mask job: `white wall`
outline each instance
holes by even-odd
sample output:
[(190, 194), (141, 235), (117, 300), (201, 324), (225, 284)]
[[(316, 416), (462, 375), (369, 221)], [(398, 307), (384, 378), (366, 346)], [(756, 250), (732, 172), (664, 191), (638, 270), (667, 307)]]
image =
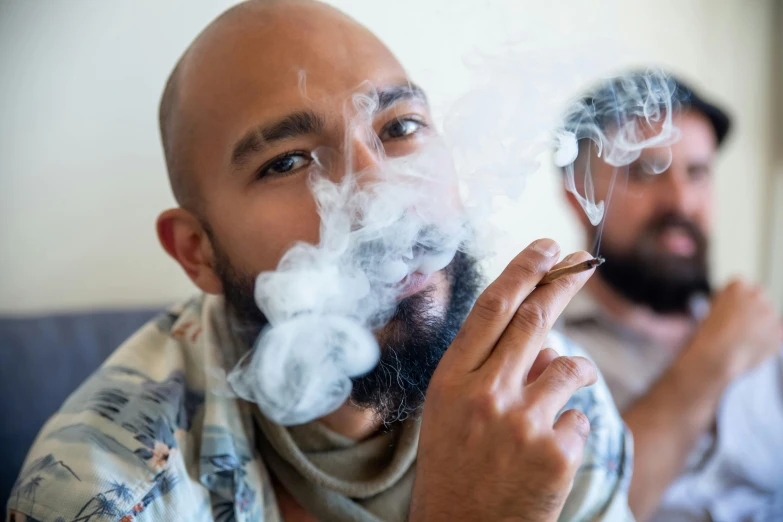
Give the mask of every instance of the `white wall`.
[[(773, 102), (773, 117), (774, 121), (773, 138), (773, 168), (770, 174), (768, 186), (768, 221), (766, 238), (770, 245), (765, 274), (771, 288), (779, 303), (783, 303), (783, 99), (779, 95)], [(773, 58), (774, 66), (773, 90), (776, 86), (778, 91), (772, 90), (779, 94), (783, 85), (783, 2), (777, 2), (775, 6), (774, 21), (774, 53)]]
[[(232, 2), (227, 0), (44, 1), (0, 0), (0, 293), (0, 313), (122, 305), (155, 304), (175, 301), (194, 292), (192, 285), (158, 246), (153, 227), (157, 212), (173, 203), (167, 184), (156, 125), (157, 101), (166, 77), (181, 52), (203, 26)], [(771, 117), (768, 106), (772, 98), (772, 0), (738, 0), (555, 2), (508, 0), (400, 0), (393, 2), (362, 0), (333, 0), (335, 4), (370, 27), (391, 47), (436, 104), (444, 105), (467, 86), (471, 77), (463, 57), (512, 40), (532, 43), (545, 55), (592, 56), (596, 74), (624, 65), (654, 62), (685, 74), (731, 108), (739, 121), (718, 168), (717, 193), (721, 209), (713, 254), (718, 278), (737, 273), (758, 279), (767, 252), (763, 226), (766, 184), (772, 156)], [(550, 235), (569, 249), (581, 247), (578, 231), (560, 199), (557, 175), (543, 170), (531, 180), (522, 202), (509, 217), (519, 223), (519, 231), (499, 249), (504, 259), (534, 237)]]

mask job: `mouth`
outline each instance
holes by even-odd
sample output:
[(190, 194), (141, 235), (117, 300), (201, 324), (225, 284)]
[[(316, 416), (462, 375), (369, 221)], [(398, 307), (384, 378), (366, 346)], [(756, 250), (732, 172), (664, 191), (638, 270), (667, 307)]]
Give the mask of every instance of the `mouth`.
[(400, 283), (400, 290), (397, 297), (400, 300), (417, 293), (424, 289), (427, 285), (432, 275), (433, 274), (426, 274), (419, 272), (415, 272), (405, 277)]
[(658, 235), (657, 242), (659, 247), (667, 253), (683, 257), (692, 257), (696, 252), (697, 247), (696, 243), (689, 233), (684, 229), (680, 227), (669, 227)]

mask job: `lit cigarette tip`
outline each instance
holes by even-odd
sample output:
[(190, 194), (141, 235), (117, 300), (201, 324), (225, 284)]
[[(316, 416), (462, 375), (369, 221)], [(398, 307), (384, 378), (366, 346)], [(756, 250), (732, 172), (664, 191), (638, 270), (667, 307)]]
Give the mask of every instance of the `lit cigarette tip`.
[(593, 259), (588, 261), (589, 266), (592, 268), (597, 267), (605, 263), (605, 258), (598, 256), (600, 257), (596, 257)]
[(552, 270), (545, 275), (539, 283), (539, 285), (547, 284), (567, 275), (575, 274), (590, 270), (601, 265), (605, 262), (605, 258), (601, 257), (597, 257), (586, 261)]

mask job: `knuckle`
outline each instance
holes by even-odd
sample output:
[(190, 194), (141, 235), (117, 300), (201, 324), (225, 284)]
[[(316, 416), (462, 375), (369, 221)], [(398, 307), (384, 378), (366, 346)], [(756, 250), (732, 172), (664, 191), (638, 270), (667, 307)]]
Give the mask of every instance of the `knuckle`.
[(525, 301), (519, 308), (512, 319), (512, 324), (516, 327), (524, 331), (533, 331), (545, 329), (549, 325), (550, 313), (548, 309), (535, 301)]
[(580, 287), (582, 282), (583, 282), (581, 277), (562, 277), (558, 280), (555, 283), (561, 291), (567, 294), (573, 293), (579, 284)]
[(496, 395), (489, 391), (482, 390), (471, 394), (469, 401), (470, 408), (473, 415), (483, 420), (496, 419), (503, 414), (503, 408), (502, 403)]
[(483, 293), (474, 305), (474, 312), (482, 319), (489, 321), (497, 320), (498, 318), (508, 314), (511, 308), (511, 301), (504, 295), (497, 291), (492, 291), (488, 290)]
[(579, 410), (573, 409), (575, 410), (570, 410), (569, 414), (573, 423), (574, 429), (582, 438), (586, 440), (590, 432), (591, 428), (591, 424), (589, 419), (586, 414)]
[(566, 356), (559, 356), (550, 365), (553, 369), (555, 371), (567, 380), (578, 382), (580, 382), (586, 378), (586, 371), (577, 359)]
[(512, 262), (506, 269), (515, 280), (523, 281), (534, 278), (539, 272), (541, 268), (540, 263), (535, 259), (528, 256), (520, 256)]
[(516, 414), (511, 428), (512, 434), (515, 440), (523, 445), (527, 445), (533, 441), (541, 431), (542, 426), (541, 417), (533, 408), (524, 408)]

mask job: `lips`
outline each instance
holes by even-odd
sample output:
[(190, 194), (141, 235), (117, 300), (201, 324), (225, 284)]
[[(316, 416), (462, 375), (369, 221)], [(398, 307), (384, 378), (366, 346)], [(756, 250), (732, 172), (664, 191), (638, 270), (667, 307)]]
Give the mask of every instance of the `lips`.
[(669, 227), (658, 236), (658, 242), (659, 246), (669, 253), (684, 257), (689, 257), (695, 254), (697, 247), (696, 243), (687, 230), (680, 227)]
[(414, 272), (403, 279), (400, 284), (400, 291), (398, 295), (399, 300), (419, 292), (424, 289), (429, 281), (431, 274), (424, 274), (420, 272)]

